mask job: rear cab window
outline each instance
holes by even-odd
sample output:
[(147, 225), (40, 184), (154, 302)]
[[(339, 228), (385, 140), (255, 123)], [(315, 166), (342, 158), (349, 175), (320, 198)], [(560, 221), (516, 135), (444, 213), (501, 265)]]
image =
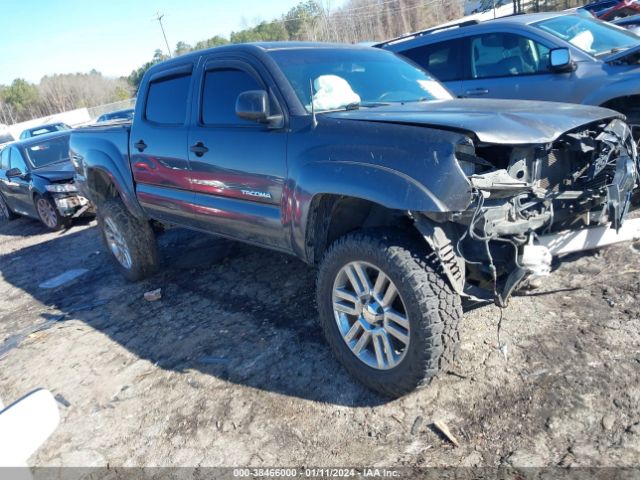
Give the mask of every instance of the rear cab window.
[(180, 125), (184, 124), (186, 119), (188, 98), (191, 80), (191, 73), (163, 77), (151, 81), (148, 88), (145, 110), (145, 119), (156, 124), (167, 125)]

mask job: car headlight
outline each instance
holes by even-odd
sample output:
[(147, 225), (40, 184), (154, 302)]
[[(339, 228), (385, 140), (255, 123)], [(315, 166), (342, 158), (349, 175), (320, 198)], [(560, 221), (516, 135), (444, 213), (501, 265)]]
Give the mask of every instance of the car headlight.
[(475, 150), (474, 145), (470, 143), (461, 143), (456, 146), (455, 155), (458, 162), (463, 172), (467, 176), (472, 176), (476, 171), (476, 164), (473, 160), (475, 156)]
[(455, 146), (455, 157), (463, 173), (468, 177), (478, 173), (483, 173), (488, 170), (492, 170), (496, 167), (482, 158), (477, 156), (474, 145), (470, 139), (465, 142), (461, 142)]
[(50, 192), (59, 193), (73, 193), (78, 192), (77, 187), (73, 184), (51, 184), (45, 186), (46, 190)]

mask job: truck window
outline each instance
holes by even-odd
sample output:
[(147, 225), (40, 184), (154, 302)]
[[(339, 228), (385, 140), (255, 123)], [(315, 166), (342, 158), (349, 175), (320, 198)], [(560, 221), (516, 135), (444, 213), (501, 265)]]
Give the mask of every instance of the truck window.
[(260, 90), (265, 89), (256, 79), (247, 72), (237, 69), (218, 69), (205, 72), (201, 111), (202, 123), (206, 125), (218, 125), (222, 124), (229, 125), (254, 125), (256, 123), (236, 117), (235, 106), (238, 95), (243, 92), (251, 90)]
[(146, 103), (145, 116), (147, 120), (160, 124), (175, 125), (180, 125), (185, 123), (187, 101), (190, 83), (191, 79), (191, 75), (181, 75), (183, 76), (173, 77), (167, 79), (163, 79), (150, 83)]

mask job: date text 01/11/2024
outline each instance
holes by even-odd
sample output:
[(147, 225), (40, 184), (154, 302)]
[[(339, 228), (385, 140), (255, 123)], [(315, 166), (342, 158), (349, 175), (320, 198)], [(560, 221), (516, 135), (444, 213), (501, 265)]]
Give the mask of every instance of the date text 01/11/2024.
[(360, 469), (350, 468), (303, 468), (299, 469), (295, 468), (241, 468), (233, 470), (233, 477), (286, 477), (293, 478), (297, 477), (306, 478), (396, 478), (400, 477), (400, 473), (397, 469), (375, 468), (364, 468)]

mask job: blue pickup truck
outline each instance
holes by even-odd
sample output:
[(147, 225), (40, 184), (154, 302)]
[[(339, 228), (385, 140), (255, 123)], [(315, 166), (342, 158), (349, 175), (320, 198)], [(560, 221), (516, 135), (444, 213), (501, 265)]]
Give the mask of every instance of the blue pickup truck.
[(160, 264), (153, 224), (176, 225), (287, 253), (318, 268), (317, 303), (324, 334), (336, 357), (355, 378), (383, 395), (398, 396), (422, 386), (453, 361), (459, 342), (463, 298), (486, 299), (504, 306), (512, 292), (530, 276), (550, 274), (551, 253), (536, 241), (539, 232), (622, 223), (637, 176), (637, 154), (630, 130), (617, 112), (601, 108), (541, 102), (458, 100), (423, 70), (387, 51), (366, 47), (292, 42), (225, 46), (181, 56), (150, 68), (141, 83), (133, 121), (115, 121), (72, 131), (70, 146), (78, 186), (96, 205), (100, 232), (117, 268), (131, 281), (152, 274)]

